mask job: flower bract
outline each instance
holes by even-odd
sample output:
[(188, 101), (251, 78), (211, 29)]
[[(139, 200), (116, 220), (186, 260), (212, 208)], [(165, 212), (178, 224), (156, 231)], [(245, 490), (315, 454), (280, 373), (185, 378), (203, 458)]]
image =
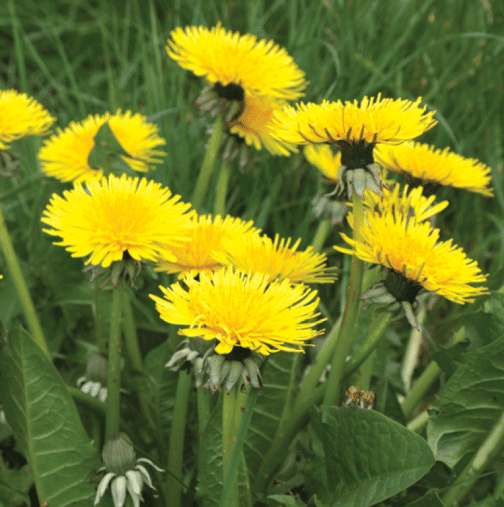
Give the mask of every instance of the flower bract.
[(361, 229), (362, 241), (356, 241), (343, 234), (343, 239), (354, 249), (347, 249), (334, 246), (335, 249), (348, 254), (354, 254), (361, 259), (368, 262), (381, 265), (402, 275), (406, 279), (420, 285), (425, 289), (445, 297), (450, 300), (461, 304), (474, 301), (473, 297), (488, 293), (485, 287), (474, 287), (469, 284), (485, 282), (487, 277), (482, 274), (476, 262), (468, 258), (462, 249), (452, 244), (452, 240), (443, 242), (439, 240), (439, 229), (433, 229), (428, 221), (418, 223), (405, 215), (389, 213), (381, 215), (377, 213), (366, 213), (366, 225)]
[(450, 186), (476, 192), (488, 197), (494, 196), (491, 186), (491, 168), (476, 159), (466, 158), (452, 152), (447, 148), (441, 150), (429, 145), (415, 142), (394, 146), (377, 146), (374, 152), (376, 159), (388, 169), (399, 174), (408, 182), (415, 185), (420, 184), (434, 192), (441, 186)]
[(130, 495), (134, 507), (139, 507), (141, 501), (143, 501), (142, 491), (145, 485), (154, 490), (156, 490), (153, 484), (149, 473), (145, 465), (148, 464), (159, 472), (165, 471), (158, 467), (150, 460), (146, 458), (140, 458), (136, 459), (136, 453), (128, 436), (123, 433), (112, 433), (108, 438), (104, 446), (102, 453), (102, 458), (105, 465), (99, 471), (105, 470), (107, 472), (100, 482), (98, 486), (95, 498), (94, 505), (98, 504), (105, 493), (110, 484), (114, 507), (123, 507), (125, 503), (127, 494)]
[(89, 158), (92, 151), (95, 147), (95, 137), (102, 126), (107, 123), (116, 139), (125, 152), (117, 154), (132, 170), (146, 172), (152, 164), (161, 162), (160, 156), (166, 155), (156, 148), (165, 144), (165, 140), (159, 137), (157, 124), (148, 123), (146, 117), (137, 113), (133, 115), (129, 110), (122, 114), (120, 110), (116, 114), (90, 115), (82, 122), (73, 122), (64, 130), (58, 129), (57, 133), (45, 142), (39, 153), (42, 169), (45, 174), (55, 177), (64, 182), (69, 181), (86, 181), (104, 176), (105, 167), (91, 167)]
[(155, 270), (170, 273), (180, 273), (179, 278), (190, 272), (194, 277), (199, 271), (209, 271), (220, 269), (223, 265), (216, 259), (215, 252), (219, 252), (223, 241), (231, 241), (246, 235), (257, 234), (258, 230), (254, 228), (252, 221), (245, 222), (240, 219), (229, 216), (223, 219), (219, 216), (214, 217), (208, 216), (194, 216), (192, 220), (193, 226), (191, 233), (190, 240), (177, 247), (172, 248), (171, 251), (176, 260), (159, 259)]
[(320, 334), (314, 327), (323, 320), (313, 321), (319, 314), (315, 313), (318, 303), (317, 292), (300, 285), (293, 286), (288, 280), (269, 283), (268, 277), (259, 273), (249, 274), (238, 272), (231, 267), (210, 273), (201, 272), (199, 282), (190, 276), (185, 279), (186, 289), (179, 283), (175, 284), (168, 288), (160, 287), (164, 295), (164, 299), (151, 295), (156, 302), (156, 307), (162, 319), (169, 323), (186, 327), (179, 330), (179, 334), (190, 337), (200, 337), (205, 340), (217, 339), (218, 344), (214, 351), (220, 354), (228, 354), (236, 347), (247, 348), (265, 355), (282, 350), (293, 352), (302, 352), (307, 341)]
[(80, 183), (76, 183), (73, 190), (64, 192), (64, 198), (54, 193), (43, 214), (42, 221), (52, 228), (43, 231), (55, 236), (61, 236), (62, 241), (55, 244), (67, 247), (74, 257), (89, 257), (85, 264), (99, 265), (106, 268), (114, 261), (122, 260), (126, 251), (136, 261), (156, 259), (160, 256), (175, 260), (170, 248), (189, 240), (192, 226), (191, 217), (192, 213), (186, 213), (191, 205), (179, 201), (180, 196), (173, 196), (168, 188), (164, 188), (158, 183), (142, 178), (129, 178), (124, 175), (119, 178), (110, 173), (109, 179), (91, 180), (86, 183), (87, 189)]
[(9, 148), (8, 143), (29, 135), (35, 135), (42, 136), (47, 134), (51, 126), (55, 120), (43, 106), (33, 98), (29, 97), (25, 94), (21, 94), (14, 90), (0, 90), (0, 149), (5, 150)]

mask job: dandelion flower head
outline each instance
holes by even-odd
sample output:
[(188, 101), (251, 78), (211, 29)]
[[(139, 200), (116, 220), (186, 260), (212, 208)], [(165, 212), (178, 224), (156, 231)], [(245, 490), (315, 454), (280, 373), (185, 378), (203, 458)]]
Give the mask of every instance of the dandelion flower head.
[(103, 176), (105, 167), (98, 168), (89, 166), (89, 157), (95, 145), (95, 137), (102, 126), (107, 122), (114, 135), (127, 155), (120, 155), (121, 159), (134, 171), (146, 172), (152, 164), (159, 163), (164, 153), (156, 148), (165, 144), (165, 140), (159, 137), (157, 124), (148, 123), (146, 117), (137, 113), (133, 115), (129, 110), (122, 114), (119, 109), (116, 114), (90, 115), (82, 122), (71, 122), (65, 130), (58, 129), (57, 133), (45, 142), (39, 153), (43, 172), (49, 176), (53, 176), (64, 182), (71, 181), (86, 181)]
[(254, 226), (252, 221), (246, 222), (240, 219), (228, 216), (223, 219), (220, 215), (213, 217), (209, 215), (199, 216), (194, 215), (192, 219), (193, 226), (190, 241), (184, 243), (177, 247), (172, 248), (171, 251), (176, 260), (159, 259), (155, 270), (170, 273), (179, 273), (179, 279), (189, 273), (194, 276), (201, 271), (213, 271), (222, 267), (215, 257), (215, 252), (219, 251), (223, 241), (231, 241), (235, 238), (260, 233)]
[(281, 48), (273, 41), (259, 40), (251, 34), (241, 35), (237, 32), (227, 31), (220, 24), (210, 29), (200, 26), (190, 26), (183, 29), (179, 27), (172, 31), (166, 48), (168, 55), (184, 68), (199, 76), (204, 76), (211, 86), (219, 83), (224, 87), (230, 84), (239, 85), (247, 95), (267, 96), (284, 100), (294, 100), (300, 97), (306, 85), (303, 72), (297, 66), (285, 49)]
[(393, 146), (378, 145), (374, 152), (377, 160), (384, 166), (394, 172), (399, 174), (408, 182), (415, 185), (420, 184), (430, 189), (430, 193), (435, 193), (440, 186), (449, 186), (463, 189), (482, 194), (487, 197), (493, 197), (493, 190), (490, 186), (491, 182), (491, 168), (476, 159), (466, 158), (452, 152), (447, 148), (441, 150), (429, 145), (415, 142)]
[[(434, 205), (435, 196), (425, 197), (422, 193), (424, 187), (417, 187), (410, 190), (407, 184), (403, 190), (398, 182), (389, 186), (384, 184), (383, 197), (378, 196), (370, 190), (366, 190), (365, 195), (364, 205), (366, 213), (376, 213), (380, 215), (388, 213), (410, 217), (412, 217), (418, 222), (426, 220), (445, 209), (449, 205), (448, 201), (443, 201)], [(353, 214), (349, 212), (348, 219), (353, 228)]]
[(185, 279), (187, 290), (179, 283), (175, 284), (168, 288), (160, 287), (164, 295), (164, 299), (151, 295), (162, 319), (169, 323), (187, 327), (179, 330), (179, 334), (190, 337), (200, 337), (205, 340), (215, 339), (219, 342), (214, 351), (219, 354), (228, 354), (236, 347), (247, 348), (265, 355), (282, 350), (292, 352), (302, 352), (307, 341), (320, 334), (314, 327), (324, 319), (314, 322), (319, 315), (315, 313), (318, 303), (317, 293), (302, 285), (293, 286), (288, 280), (270, 283), (267, 276), (258, 273), (250, 274), (239, 272), (230, 267), (210, 273), (201, 272), (199, 282), (190, 276)]
[(245, 95), (243, 109), (239, 115), (228, 123), (229, 133), (237, 135), (244, 139), (245, 143), (249, 146), (253, 145), (259, 151), (263, 144), (269, 152), (274, 155), (288, 155), (292, 152), (297, 152), (296, 146), (273, 137), (270, 129), (274, 115), (274, 111), (278, 108), (278, 102), (266, 96), (261, 96)]
[(49, 132), (49, 129), (55, 120), (43, 106), (33, 98), (29, 97), (25, 94), (21, 94), (14, 90), (0, 90), (0, 149), (5, 150), (9, 148), (8, 143), (26, 136), (31, 135), (43, 136)]
[(384, 266), (421, 286), (427, 290), (438, 294), (454, 302), (461, 304), (474, 301), (473, 297), (488, 293), (485, 287), (474, 287), (469, 284), (485, 282), (487, 276), (482, 274), (476, 262), (468, 258), (462, 249), (452, 244), (452, 240), (443, 242), (439, 241), (439, 230), (431, 227), (430, 223), (426, 221), (419, 223), (405, 215), (388, 213), (382, 214), (372, 213), (366, 215), (366, 225), (361, 229), (362, 241), (356, 241), (341, 233), (343, 239), (354, 248), (348, 249), (335, 246), (336, 250), (352, 255), (354, 254), (364, 261)]
[(297, 251), (301, 240), (296, 241), (294, 245), (290, 246), (291, 239), (282, 239), (276, 234), (274, 241), (265, 235), (247, 235), (232, 241), (223, 242), (221, 251), (217, 257), (221, 263), (233, 266), (240, 271), (247, 272), (260, 273), (267, 276), (269, 281), (288, 280), (292, 283), (332, 283), (336, 278), (332, 268), (326, 268), (326, 255), (315, 253), (310, 246), (304, 251)]
[[(438, 122), (433, 118), (434, 112), (426, 112), (426, 106), (420, 107), (421, 97), (414, 102), (407, 100), (386, 98), (382, 99), (379, 93), (377, 98), (364, 97), (359, 105), (357, 100), (353, 102), (332, 102), (325, 100), (319, 105), (313, 103), (303, 104), (298, 104), (296, 108), (288, 105), (281, 111), (275, 113), (276, 117), (273, 135), (285, 141), (297, 144), (318, 143), (339, 144), (341, 149), (341, 142), (369, 144), (386, 143), (398, 143), (415, 138), (434, 126)], [(346, 165), (344, 159), (342, 163)]]
[(64, 197), (54, 194), (44, 212), (41, 220), (52, 228), (43, 230), (49, 234), (62, 237), (62, 242), (54, 243), (63, 246), (75, 257), (89, 257), (85, 264), (99, 265), (106, 268), (114, 261), (122, 260), (126, 251), (134, 260), (155, 260), (160, 256), (176, 261), (170, 249), (190, 239), (192, 226), (191, 213), (186, 213), (191, 205), (179, 201), (180, 196), (173, 196), (168, 188), (162, 188), (161, 184), (142, 178), (129, 178), (123, 175), (119, 178), (110, 173), (109, 178), (93, 179), (86, 183), (87, 189), (80, 183), (76, 183), (74, 189), (64, 192)]

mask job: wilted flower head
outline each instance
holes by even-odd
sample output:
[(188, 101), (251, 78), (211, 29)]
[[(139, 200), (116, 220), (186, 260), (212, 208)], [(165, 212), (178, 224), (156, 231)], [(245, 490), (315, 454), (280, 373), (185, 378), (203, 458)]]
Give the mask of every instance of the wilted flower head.
[(28, 135), (35, 135), (42, 136), (48, 134), (49, 129), (55, 120), (34, 98), (29, 97), (25, 94), (21, 94), (14, 90), (0, 90), (0, 149), (5, 150), (9, 148), (8, 143), (24, 137)]
[(136, 459), (136, 453), (129, 437), (123, 433), (114, 433), (107, 439), (102, 452), (102, 458), (105, 466), (100, 469), (107, 472), (100, 482), (96, 494), (94, 505), (98, 504), (105, 493), (106, 489), (110, 485), (113, 499), (115, 507), (123, 507), (128, 492), (132, 500), (134, 507), (139, 507), (141, 501), (143, 501), (142, 492), (143, 487), (146, 483), (151, 489), (155, 490), (148, 472), (143, 463), (147, 463), (159, 472), (165, 471), (158, 467), (150, 460), (146, 458), (140, 458)]
[(86, 371), (85, 375), (77, 380), (77, 385), (81, 391), (105, 402), (107, 397), (108, 362), (108, 358), (98, 353), (94, 353), (89, 359), (86, 366)]

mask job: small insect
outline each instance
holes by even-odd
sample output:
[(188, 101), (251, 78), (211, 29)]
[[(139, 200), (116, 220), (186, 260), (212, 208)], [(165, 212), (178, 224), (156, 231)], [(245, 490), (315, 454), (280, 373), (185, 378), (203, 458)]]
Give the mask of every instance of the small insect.
[(375, 404), (376, 398), (376, 393), (371, 391), (365, 391), (355, 386), (351, 386), (348, 390), (346, 394), (346, 400), (344, 405), (349, 408), (358, 408), (370, 410), (373, 410)]

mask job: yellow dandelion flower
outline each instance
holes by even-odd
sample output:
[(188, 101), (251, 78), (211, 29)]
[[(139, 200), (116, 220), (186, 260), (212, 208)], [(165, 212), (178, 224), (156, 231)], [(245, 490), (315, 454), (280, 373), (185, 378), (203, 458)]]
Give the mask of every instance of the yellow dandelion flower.
[(270, 153), (276, 155), (288, 155), (292, 152), (297, 152), (297, 146), (282, 141), (273, 137), (270, 130), (275, 109), (279, 108), (276, 102), (267, 97), (247, 95), (244, 98), (244, 105), (241, 114), (235, 119), (228, 122), (228, 126), (230, 134), (236, 134), (244, 139), (248, 146), (254, 145), (256, 149), (260, 150), (263, 144)]
[(364, 97), (359, 105), (357, 99), (353, 102), (332, 102), (325, 100), (319, 105), (313, 103), (303, 104), (298, 104), (296, 108), (288, 106), (282, 111), (275, 112), (276, 118), (273, 135), (285, 141), (296, 144), (321, 143), (338, 144), (342, 142), (371, 144), (384, 143), (398, 143), (415, 138), (436, 125), (437, 121), (433, 119), (434, 112), (426, 112), (426, 107), (420, 108), (421, 97), (414, 102), (400, 99), (381, 99), (381, 94), (376, 99)]
[(146, 172), (152, 164), (161, 162), (158, 156), (163, 156), (164, 152), (155, 149), (167, 142), (158, 136), (158, 126), (147, 122), (147, 118), (137, 113), (133, 115), (129, 110), (122, 114), (119, 109), (116, 114), (111, 116), (108, 112), (103, 115), (90, 115), (82, 122), (71, 122), (65, 130), (58, 129), (57, 133), (45, 142), (39, 153), (39, 157), (43, 172), (64, 182), (71, 181), (87, 181), (104, 176), (102, 168), (92, 168), (89, 164), (89, 157), (95, 145), (95, 138), (100, 128), (107, 122), (114, 135), (128, 156), (120, 155), (121, 159), (136, 171)]
[(307, 84), (304, 78), (304, 72), (300, 70), (285, 49), (281, 48), (273, 41), (258, 40), (251, 34), (242, 35), (225, 30), (220, 23), (216, 27), (210, 28), (191, 26), (184, 29), (179, 27), (172, 31), (166, 48), (168, 55), (184, 68), (199, 76), (204, 76), (211, 86), (219, 83), (224, 87), (230, 84), (238, 85), (248, 94), (272, 97), (285, 100), (294, 100), (300, 97)]
[(491, 168), (476, 159), (466, 158), (452, 152), (447, 147), (443, 150), (424, 144), (413, 142), (394, 146), (377, 146), (375, 150), (375, 158), (387, 168), (399, 174), (407, 181), (412, 184), (420, 184), (430, 189), (430, 193), (435, 193), (441, 185), (454, 187), (476, 192), (488, 197), (493, 197), (493, 190), (490, 186), (491, 180)]
[(270, 282), (288, 279), (292, 283), (331, 283), (336, 279), (336, 275), (332, 272), (334, 268), (326, 268), (326, 255), (315, 253), (311, 246), (304, 251), (297, 251), (301, 238), (296, 241), (294, 245), (290, 246), (291, 239), (280, 239), (278, 234), (273, 241), (265, 235), (261, 236), (256, 234), (243, 236), (223, 243), (221, 251), (215, 257), (223, 264), (230, 265), (241, 271), (265, 274)]
[(41, 220), (52, 228), (43, 230), (54, 236), (60, 236), (63, 241), (54, 243), (68, 248), (74, 258), (90, 256), (86, 264), (99, 265), (106, 268), (114, 261), (122, 260), (125, 251), (135, 260), (154, 260), (161, 256), (175, 261), (170, 249), (190, 239), (192, 224), (191, 219), (192, 213), (186, 213), (191, 205), (179, 201), (180, 196), (173, 196), (168, 188), (164, 188), (158, 183), (144, 179), (130, 178), (123, 175), (119, 178), (110, 173), (109, 178), (95, 179), (86, 182), (87, 189), (78, 181), (73, 190), (64, 192), (64, 198), (54, 193), (44, 212)]
[(259, 231), (253, 227), (253, 221), (245, 222), (240, 219), (228, 216), (224, 219), (220, 216), (213, 217), (209, 215), (205, 216), (194, 216), (192, 220), (193, 227), (190, 241), (171, 249), (172, 253), (176, 260), (159, 259), (155, 270), (170, 273), (179, 273), (179, 279), (188, 273), (194, 276), (201, 271), (211, 271), (219, 269), (223, 266), (215, 259), (215, 252), (219, 250), (223, 241), (250, 234), (257, 234)]
[(336, 184), (338, 179), (338, 172), (341, 165), (341, 152), (334, 153), (330, 146), (326, 144), (310, 144), (305, 147), (304, 154), (308, 161), (313, 165), (332, 183)]
[(314, 321), (320, 314), (315, 313), (319, 300), (316, 292), (302, 285), (292, 286), (288, 280), (270, 283), (268, 277), (258, 273), (250, 275), (234, 271), (232, 267), (208, 273), (202, 272), (198, 281), (188, 276), (184, 281), (188, 288), (187, 290), (177, 283), (168, 288), (160, 287), (164, 295), (164, 299), (150, 295), (154, 301), (162, 319), (169, 323), (189, 327), (179, 330), (179, 334), (190, 337), (200, 337), (205, 340), (217, 339), (219, 343), (214, 351), (220, 354), (229, 354), (235, 346), (247, 348), (265, 355), (282, 350), (293, 352), (302, 352), (307, 341), (320, 334), (314, 327), (325, 319)]
[(384, 266), (403, 277), (413, 285), (441, 295), (452, 301), (461, 304), (474, 301), (473, 297), (489, 293), (485, 287), (474, 287), (469, 284), (486, 282), (486, 275), (482, 274), (476, 262), (468, 258), (462, 249), (452, 244), (452, 240), (439, 242), (439, 229), (433, 229), (428, 222), (418, 223), (404, 215), (387, 213), (382, 215), (372, 213), (366, 215), (366, 225), (361, 229), (362, 241), (356, 241), (343, 234), (343, 239), (354, 249), (348, 249), (335, 246), (336, 250), (352, 255), (354, 254), (364, 261)]
[[(382, 215), (387, 213), (412, 217), (418, 222), (424, 221), (443, 210), (449, 205), (448, 201), (443, 201), (434, 205), (435, 196), (425, 197), (422, 193), (424, 187), (417, 187), (410, 190), (407, 184), (402, 191), (399, 183), (395, 183), (393, 187), (384, 186), (382, 198), (378, 196), (373, 192), (366, 189), (364, 204), (365, 210), (371, 213), (375, 213)], [(353, 228), (353, 214), (349, 212), (348, 219)]]
[(364, 199), (364, 191), (367, 187), (378, 195), (382, 194), (381, 168), (374, 161), (373, 150), (377, 143), (399, 143), (414, 138), (432, 127), (437, 123), (433, 118), (434, 112), (426, 112), (426, 107), (420, 108), (421, 97), (414, 102), (406, 100), (382, 99), (380, 93), (376, 99), (366, 97), (360, 102), (330, 102), (326, 100), (319, 105), (311, 103), (306, 104), (302, 103), (295, 108), (288, 106), (281, 111), (276, 111), (272, 135), (284, 141), (299, 144), (322, 143), (335, 144), (339, 147), (341, 154), (341, 165), (338, 171), (336, 190), (339, 194), (345, 190), (350, 200), (353, 192)]
[(47, 134), (51, 126), (55, 120), (35, 99), (24, 94), (20, 94), (14, 90), (0, 90), (0, 149), (4, 150), (9, 149), (8, 143), (29, 135), (35, 135), (42, 136)]

